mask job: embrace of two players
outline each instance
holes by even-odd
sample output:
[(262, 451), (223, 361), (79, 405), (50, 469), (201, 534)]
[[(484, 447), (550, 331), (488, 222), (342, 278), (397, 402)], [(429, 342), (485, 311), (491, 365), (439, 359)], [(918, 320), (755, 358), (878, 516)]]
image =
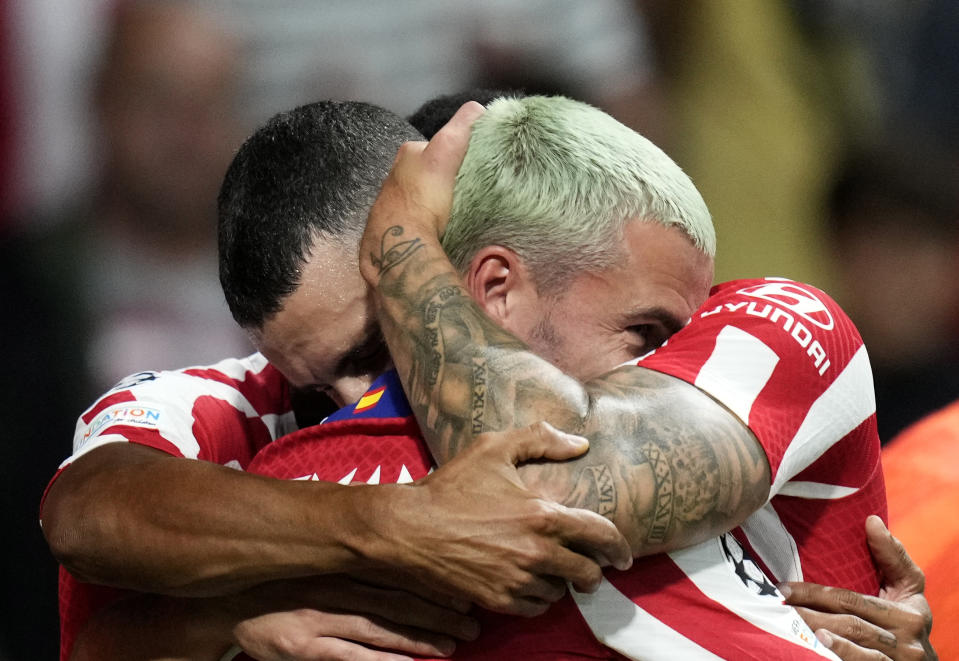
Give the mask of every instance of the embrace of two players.
[[(233, 314), (254, 340), (260, 353), (210, 366), (150, 374), (110, 391), (81, 417), (75, 450), (47, 491), (43, 527), (61, 563), (65, 658), (142, 658), (145, 654), (217, 659), (243, 652), (258, 659), (390, 659), (449, 655), (464, 659), (933, 658), (921, 575), (881, 525), (885, 507), (869, 358), (851, 321), (827, 294), (801, 283), (772, 278), (712, 284), (715, 237), (708, 211), (690, 179), (657, 147), (595, 108), (562, 97), (526, 97), (465, 104), (427, 144), (402, 119), (368, 104), (323, 102), (280, 114), (243, 144), (219, 195), (221, 281)], [(297, 430), (294, 393), (319, 388), (344, 408), (321, 424)], [(151, 419), (131, 413), (133, 405), (156, 412)], [(140, 592), (111, 592), (93, 583)]]

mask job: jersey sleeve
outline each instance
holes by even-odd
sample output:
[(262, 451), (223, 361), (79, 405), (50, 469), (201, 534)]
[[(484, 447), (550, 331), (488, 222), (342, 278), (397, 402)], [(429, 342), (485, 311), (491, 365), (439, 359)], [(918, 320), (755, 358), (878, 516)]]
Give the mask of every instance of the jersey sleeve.
[(73, 453), (61, 467), (95, 448), (108, 443), (125, 441), (152, 447), (176, 456), (207, 460), (243, 469), (259, 448), (280, 436), (295, 429), (287, 382), (259, 353), (246, 358), (225, 360), (211, 366), (159, 372), (143, 372), (123, 379), (78, 418), (73, 444)]
[(661, 347), (634, 364), (681, 378), (709, 394), (747, 424), (766, 452), (772, 475), (770, 498), (829, 451), (831, 457), (828, 482), (858, 489), (872, 474), (878, 461), (878, 439), (867, 428), (875, 425), (875, 400), (870, 363), (861, 339), (850, 319), (828, 295), (810, 286), (783, 279), (768, 278), (761, 280), (741, 280), (718, 285), (687, 326)]

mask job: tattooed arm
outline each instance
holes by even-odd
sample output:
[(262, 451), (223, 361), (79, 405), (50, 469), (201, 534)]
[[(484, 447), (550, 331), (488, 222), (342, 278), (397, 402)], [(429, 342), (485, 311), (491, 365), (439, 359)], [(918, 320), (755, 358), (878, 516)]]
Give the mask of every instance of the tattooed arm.
[(697, 388), (668, 376), (637, 367), (621, 368), (583, 385), (529, 350), (521, 341), (492, 322), (469, 296), (438, 243), (437, 220), (449, 206), (453, 177), (459, 164), (470, 122), (460, 115), (426, 147), (421, 143), (405, 144), (374, 208), (361, 244), (360, 268), (376, 291), (383, 333), (435, 459), (443, 463), (484, 431), (518, 428), (540, 419), (590, 439), (590, 451), (577, 461), (524, 467), (523, 479), (528, 485), (564, 504), (588, 508), (608, 516), (628, 538), (636, 556), (694, 544), (735, 526), (764, 503), (770, 486), (766, 455), (751, 433), (735, 416)]
[(625, 535), (637, 555), (686, 546), (732, 528), (764, 503), (769, 487), (769, 471), (764, 452), (745, 426), (733, 415), (697, 388), (672, 377), (637, 367), (621, 368), (583, 385), (531, 352), (518, 340), (491, 321), (459, 285), (453, 272), (421, 278), (451, 268), (437, 246), (424, 239), (420, 248), (379, 276), (379, 296), (384, 332), (420, 423), (437, 461), (447, 461), (481, 432), (521, 427), (540, 419), (590, 439), (590, 452), (574, 462), (526, 466), (522, 475), (527, 486), (566, 505), (590, 509), (610, 518)]

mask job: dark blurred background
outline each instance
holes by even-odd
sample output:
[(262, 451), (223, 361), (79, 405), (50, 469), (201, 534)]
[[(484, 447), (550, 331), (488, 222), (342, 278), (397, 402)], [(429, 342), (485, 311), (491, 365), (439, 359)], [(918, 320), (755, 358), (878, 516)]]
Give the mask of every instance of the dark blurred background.
[(567, 94), (601, 107), (661, 145), (695, 179), (713, 213), (719, 236), (717, 280), (772, 275), (804, 280), (829, 291), (847, 308), (866, 340), (875, 370), (880, 431), (885, 441), (917, 417), (959, 397), (957, 342), (959, 291), (959, 4), (953, 0), (483, 0), (234, 0), (210, 1), (0, 0), (0, 345), (3, 351), (0, 409), (3, 510), (0, 659), (56, 659), (56, 568), (41, 537), (36, 514), (43, 487), (70, 450), (74, 420), (92, 398), (129, 372), (206, 363), (250, 352), (249, 344), (230, 319), (216, 280), (214, 202), (221, 175), (244, 136), (275, 112), (321, 98), (360, 99), (408, 114), (430, 97), (478, 86)]

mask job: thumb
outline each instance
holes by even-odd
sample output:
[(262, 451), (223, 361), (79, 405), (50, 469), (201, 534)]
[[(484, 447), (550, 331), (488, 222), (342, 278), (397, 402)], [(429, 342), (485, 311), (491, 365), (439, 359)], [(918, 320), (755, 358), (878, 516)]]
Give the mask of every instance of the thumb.
[(558, 461), (574, 458), (586, 452), (589, 446), (589, 441), (584, 437), (559, 431), (547, 422), (537, 422), (523, 429), (517, 430), (512, 434), (519, 434), (509, 446), (512, 454), (512, 463), (519, 463), (527, 460), (538, 459), (546, 459)]
[(485, 108), (478, 103), (471, 101), (461, 106), (453, 116), (433, 137), (425, 147), (423, 154), (434, 171), (444, 174), (452, 184), (465, 156), (469, 143), (473, 123), (485, 112)]
[(867, 542), (876, 565), (885, 580), (883, 588), (887, 590), (902, 590), (914, 593), (920, 593), (924, 591), (924, 575), (920, 568), (913, 562), (901, 542), (892, 535), (880, 517), (872, 515), (866, 518), (866, 528)]

